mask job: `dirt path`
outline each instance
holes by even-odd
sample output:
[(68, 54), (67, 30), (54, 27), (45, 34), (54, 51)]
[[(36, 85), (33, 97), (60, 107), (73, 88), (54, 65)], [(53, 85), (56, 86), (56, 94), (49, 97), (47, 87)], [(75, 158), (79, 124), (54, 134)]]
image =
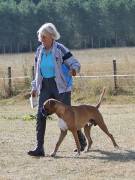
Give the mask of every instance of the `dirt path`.
[(35, 112), (29, 108), (28, 102), (24, 102), (26, 103), (16, 105), (14, 104), (1, 104), (0, 107), (0, 180), (70, 180), (117, 180), (133, 180), (135, 176), (135, 120), (135, 110), (134, 105), (123, 105), (119, 106), (103, 105), (100, 109), (103, 114), (106, 123), (110, 131), (113, 133), (116, 140), (122, 149), (118, 150), (115, 150), (112, 145), (110, 140), (108, 138), (97, 126), (92, 129), (92, 138), (94, 142), (91, 151), (87, 153), (82, 153), (80, 157), (76, 158), (74, 156), (73, 150), (75, 147), (74, 141), (70, 132), (68, 134), (66, 138), (61, 146), (56, 158), (51, 158), (49, 155), (52, 151), (59, 134), (59, 130), (57, 126), (57, 121), (52, 119), (47, 121), (47, 127), (45, 139), (45, 145), (46, 157), (42, 158), (33, 158), (27, 155), (27, 151), (33, 148), (35, 144), (35, 121), (24, 121), (22, 117), (26, 114), (34, 114)]

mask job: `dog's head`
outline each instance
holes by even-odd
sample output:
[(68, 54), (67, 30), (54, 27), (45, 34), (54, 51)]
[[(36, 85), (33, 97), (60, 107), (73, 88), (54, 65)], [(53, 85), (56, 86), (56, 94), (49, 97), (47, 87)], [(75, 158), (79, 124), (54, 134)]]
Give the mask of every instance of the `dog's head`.
[(48, 99), (48, 100), (44, 102), (43, 107), (44, 110), (50, 115), (54, 113), (55, 113), (55, 109), (56, 101), (55, 99)]

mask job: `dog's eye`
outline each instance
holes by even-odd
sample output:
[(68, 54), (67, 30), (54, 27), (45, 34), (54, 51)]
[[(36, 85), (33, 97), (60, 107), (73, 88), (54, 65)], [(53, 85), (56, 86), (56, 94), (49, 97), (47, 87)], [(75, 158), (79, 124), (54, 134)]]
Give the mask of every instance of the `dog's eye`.
[(44, 110), (47, 111), (49, 109), (45, 107), (44, 106)]

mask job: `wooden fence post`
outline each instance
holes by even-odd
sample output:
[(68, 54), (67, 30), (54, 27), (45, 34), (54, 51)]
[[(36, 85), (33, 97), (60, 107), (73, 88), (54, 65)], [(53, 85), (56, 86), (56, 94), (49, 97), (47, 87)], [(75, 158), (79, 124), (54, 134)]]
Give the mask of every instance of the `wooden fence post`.
[(12, 94), (12, 87), (11, 74), (11, 67), (8, 67), (8, 96), (11, 96)]
[(94, 39), (95, 38), (91, 37), (91, 48), (94, 48)]
[(114, 81), (114, 85), (115, 93), (117, 94), (118, 85), (117, 84), (117, 70), (116, 59), (114, 59), (113, 62), (113, 69)]
[(32, 66), (32, 80), (34, 80), (34, 66)]

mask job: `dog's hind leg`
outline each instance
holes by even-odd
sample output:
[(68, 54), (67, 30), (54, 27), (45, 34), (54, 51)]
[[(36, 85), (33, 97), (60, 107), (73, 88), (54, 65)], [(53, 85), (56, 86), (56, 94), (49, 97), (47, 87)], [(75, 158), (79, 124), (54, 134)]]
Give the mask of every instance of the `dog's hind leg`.
[(56, 152), (57, 152), (60, 145), (65, 137), (67, 133), (67, 130), (63, 131), (62, 129), (59, 137), (59, 138), (57, 142), (54, 150), (52, 154), (51, 152), (51, 156), (54, 157), (56, 156)]
[(92, 143), (93, 143), (90, 135), (91, 128), (93, 124), (88, 124), (90, 125), (86, 124), (84, 128), (84, 132), (86, 137), (88, 141), (87, 152), (88, 152), (91, 147)]
[(109, 136), (112, 141), (113, 144), (115, 148), (118, 148), (118, 146), (112, 134), (109, 132), (107, 127), (105, 123), (104, 122), (103, 118), (101, 114), (99, 114), (98, 119), (95, 119), (96, 122), (101, 129)]

